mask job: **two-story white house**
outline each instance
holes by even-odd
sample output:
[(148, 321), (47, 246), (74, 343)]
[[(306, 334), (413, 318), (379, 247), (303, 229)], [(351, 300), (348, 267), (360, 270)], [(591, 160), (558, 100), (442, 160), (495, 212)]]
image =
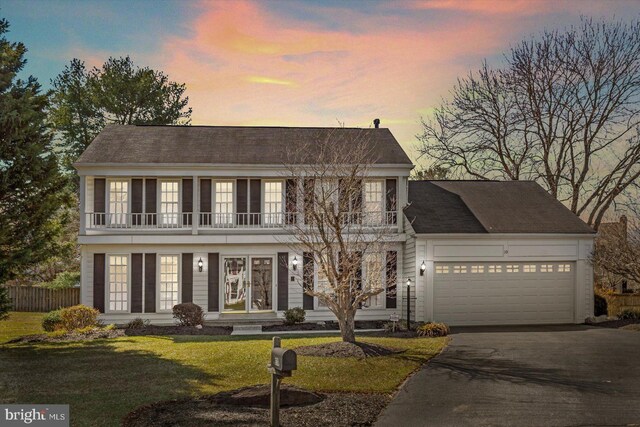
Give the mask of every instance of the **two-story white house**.
[(137, 126), (107, 125), (75, 163), (80, 179), (81, 303), (100, 309), (106, 323), (124, 323), (139, 316), (154, 323), (171, 323), (174, 304), (192, 301), (205, 309), (208, 320), (266, 320), (279, 318), (287, 308), (304, 307), (308, 321), (334, 320), (334, 316), (303, 291), (300, 283), (318, 282), (318, 271), (300, 268), (306, 256), (290, 248), (288, 225), (304, 221), (304, 208), (299, 202), (293, 210), (288, 202), (295, 182), (287, 177), (283, 163), (287, 149), (313, 141), (324, 132), (365, 132), (377, 155), (363, 186), (362, 206), (378, 213), (382, 226), (392, 228), (387, 268), (397, 280), (386, 296), (360, 309), (356, 319), (385, 320), (393, 313), (405, 316), (407, 282), (411, 293), (412, 321), (445, 321), (454, 325), (552, 323), (580, 323), (593, 313), (592, 271), (588, 259), (593, 243), (594, 231), (534, 182), (462, 181), (407, 181), (413, 164), (388, 129), (176, 126)]

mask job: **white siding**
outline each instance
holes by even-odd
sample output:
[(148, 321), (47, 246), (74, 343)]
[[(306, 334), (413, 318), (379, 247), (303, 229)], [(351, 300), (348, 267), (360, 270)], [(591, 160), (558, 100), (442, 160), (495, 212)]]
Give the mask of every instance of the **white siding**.
[[(193, 302), (203, 308), (203, 310), (208, 311), (208, 253), (204, 252), (193, 252)], [(202, 258), (203, 264), (203, 272), (198, 272), (198, 260)], [(186, 269), (186, 266), (182, 267)]]
[(94, 212), (94, 176), (87, 176), (85, 186), (86, 186), (85, 193), (85, 206), (86, 212)]
[[(398, 297), (397, 309), (400, 313), (401, 318), (406, 319), (407, 308), (406, 303), (406, 284), (407, 278), (411, 278), (413, 284), (411, 288), (412, 298), (415, 294), (418, 288), (424, 284), (418, 282), (416, 274), (416, 240), (413, 236), (413, 229), (409, 221), (405, 221), (405, 233), (408, 237), (404, 245), (404, 249), (398, 265)], [(416, 300), (411, 300), (411, 320), (422, 320), (416, 317)], [(420, 289), (417, 294), (424, 298), (424, 290)]]

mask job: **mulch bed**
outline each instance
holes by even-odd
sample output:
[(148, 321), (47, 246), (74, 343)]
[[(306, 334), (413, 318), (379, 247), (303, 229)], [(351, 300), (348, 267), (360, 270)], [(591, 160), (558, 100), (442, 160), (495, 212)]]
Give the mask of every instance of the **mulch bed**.
[[(128, 414), (123, 420), (122, 425), (128, 427), (174, 426), (178, 425), (199, 426), (223, 425), (244, 426), (262, 426), (269, 425), (269, 386), (261, 385), (213, 395), (160, 402), (141, 407)], [(340, 393), (315, 393), (283, 384), (281, 391), (281, 400), (280, 421), (282, 426), (317, 426), (321, 425), (342, 426), (370, 426), (390, 400), (388, 396), (376, 394)]]
[(386, 356), (401, 353), (402, 350), (395, 349), (370, 343), (356, 342), (358, 343), (338, 342), (329, 343), (307, 346), (298, 347), (294, 349), (298, 355), (328, 357), (350, 357), (363, 358), (381, 356)]
[(107, 330), (102, 329), (86, 333), (69, 332), (63, 335), (57, 336), (51, 336), (46, 334), (30, 335), (21, 337), (8, 341), (8, 343), (28, 343), (51, 342), (69, 342), (90, 341), (98, 339), (104, 339), (120, 337), (125, 335), (124, 331), (119, 329)]
[(150, 325), (140, 328), (132, 328), (123, 330), (126, 335), (131, 336), (158, 335), (230, 335), (233, 328), (225, 326), (206, 326), (206, 325), (199, 329), (192, 326), (181, 326), (175, 325), (169, 326)]
[[(262, 329), (269, 332), (282, 331), (304, 331), (327, 330), (339, 330), (339, 326), (337, 322), (331, 321), (325, 321), (327, 322), (306, 323), (287, 325), (283, 323), (280, 323), (268, 325), (263, 325)], [(384, 322), (380, 321), (355, 321), (355, 330), (370, 329), (382, 329)]]
[(636, 324), (640, 324), (640, 320), (636, 319), (620, 319), (618, 320), (612, 320), (593, 324), (589, 324), (589, 326), (593, 326), (609, 328), (620, 328), (629, 325)]

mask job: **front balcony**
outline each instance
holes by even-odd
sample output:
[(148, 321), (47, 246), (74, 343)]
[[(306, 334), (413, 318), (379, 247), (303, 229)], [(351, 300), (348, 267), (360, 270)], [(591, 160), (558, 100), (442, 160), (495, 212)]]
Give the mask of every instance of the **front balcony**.
[[(167, 213), (99, 213), (91, 212), (85, 214), (85, 230), (103, 233), (159, 231), (193, 233), (212, 231), (245, 230), (290, 230), (295, 227), (305, 226), (305, 213), (293, 212), (261, 213), (193, 213), (189, 212)], [(397, 228), (397, 211), (387, 212), (350, 212), (341, 214), (345, 225), (379, 229), (386, 227)], [(198, 219), (194, 224), (194, 215)]]

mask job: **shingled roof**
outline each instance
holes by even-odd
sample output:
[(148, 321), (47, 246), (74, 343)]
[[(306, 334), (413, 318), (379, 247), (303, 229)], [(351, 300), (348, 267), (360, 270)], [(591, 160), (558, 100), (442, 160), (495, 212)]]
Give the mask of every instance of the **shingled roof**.
[(337, 143), (341, 141), (349, 142), (351, 137), (362, 137), (376, 154), (375, 164), (394, 164), (412, 166), (411, 161), (388, 129), (382, 128), (364, 129), (354, 128), (270, 127), (159, 126), (108, 125), (93, 141), (74, 164), (77, 166), (103, 164), (220, 164), (273, 165), (282, 164), (285, 160), (288, 147), (292, 147), (308, 145), (311, 151), (329, 132), (334, 132)]
[(594, 234), (593, 230), (560, 202), (547, 193), (541, 186), (531, 181), (409, 181), (409, 200), (412, 204), (404, 211), (416, 233), (549, 233)]

